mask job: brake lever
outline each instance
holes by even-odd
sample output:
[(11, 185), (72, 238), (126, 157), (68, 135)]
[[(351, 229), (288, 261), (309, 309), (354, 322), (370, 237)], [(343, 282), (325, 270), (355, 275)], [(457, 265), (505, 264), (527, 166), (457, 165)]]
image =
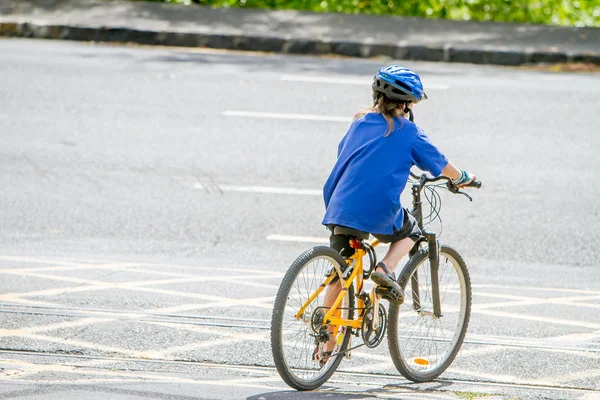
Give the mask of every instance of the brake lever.
[(470, 201), (471, 202), (473, 201), (472, 197), (466, 193), (461, 191), (457, 190), (457, 193), (461, 194), (467, 197)]
[(447, 188), (450, 192), (455, 194), (460, 193), (461, 193), (458, 188), (458, 187), (455, 186), (451, 181), (447, 181), (446, 184)]
[(464, 192), (459, 190), (460, 189), (449, 181), (446, 184), (447, 187), (450, 192), (456, 194), (461, 194), (465, 196), (472, 202), (473, 200), (471, 196)]

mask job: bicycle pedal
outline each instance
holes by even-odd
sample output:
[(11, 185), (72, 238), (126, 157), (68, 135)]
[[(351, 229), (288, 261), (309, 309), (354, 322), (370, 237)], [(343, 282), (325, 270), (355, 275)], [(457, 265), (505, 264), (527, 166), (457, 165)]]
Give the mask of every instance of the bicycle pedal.
[(380, 295), (385, 299), (391, 302), (402, 304), (404, 301), (404, 295), (402, 292), (398, 292), (395, 288), (379, 286), (375, 288), (375, 292)]

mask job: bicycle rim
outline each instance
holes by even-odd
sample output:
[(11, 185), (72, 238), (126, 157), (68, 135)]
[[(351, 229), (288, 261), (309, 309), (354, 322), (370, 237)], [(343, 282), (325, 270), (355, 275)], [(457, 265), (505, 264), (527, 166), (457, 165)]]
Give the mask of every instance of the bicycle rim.
[[(326, 290), (322, 291), (308, 306), (300, 319), (295, 318), (298, 310), (321, 285), (325, 279), (325, 275), (335, 264), (343, 268), (343, 259), (334, 250), (324, 247), (318, 247), (308, 251), (299, 257), (291, 267), (284, 278), (275, 302), (272, 325), (272, 346), (275, 363), (282, 378), (290, 386), (300, 390), (309, 390), (321, 386), (333, 373), (343, 358), (343, 354), (330, 357), (323, 366), (313, 357), (317, 344), (315, 337), (314, 323), (315, 313), (322, 313)], [(344, 352), (350, 337), (350, 328), (344, 327), (337, 327), (336, 346), (332, 354)], [(353, 314), (353, 287), (349, 288), (341, 305), (341, 318), (351, 318)]]
[[(440, 302), (442, 315), (437, 319), (433, 314), (433, 307), (430, 264), (427, 249), (422, 250), (410, 260), (402, 271), (400, 282), (405, 291), (405, 300), (402, 305), (390, 307), (389, 346), (394, 362), (400, 373), (408, 379), (419, 382), (432, 380), (445, 371), (454, 359), (463, 342), (470, 316), (471, 296), (470, 278), (465, 263), (455, 250), (447, 246), (442, 246), (440, 250), (439, 280)], [(413, 283), (413, 277), (417, 277), (418, 285)]]

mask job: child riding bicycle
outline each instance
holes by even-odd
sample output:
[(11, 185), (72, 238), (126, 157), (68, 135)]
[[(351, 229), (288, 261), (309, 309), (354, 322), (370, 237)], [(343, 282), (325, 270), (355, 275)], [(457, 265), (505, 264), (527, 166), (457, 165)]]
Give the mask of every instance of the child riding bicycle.
[[(477, 178), (473, 174), (457, 169), (431, 141), (425, 132), (413, 122), (413, 106), (427, 98), (419, 76), (409, 68), (393, 65), (379, 69), (373, 80), (373, 105), (357, 114), (348, 131), (338, 146), (338, 158), (323, 189), (326, 212), (322, 222), (331, 231), (330, 245), (344, 257), (351, 257), (355, 251), (350, 245), (350, 238), (367, 238), (370, 233), (382, 243), (390, 243), (390, 248), (371, 276), (382, 297), (392, 302), (403, 302), (404, 295), (396, 280), (394, 271), (398, 263), (411, 249), (422, 233), (415, 219), (400, 203), (400, 195), (405, 188), (411, 167), (415, 166), (436, 176), (441, 175), (450, 178), (455, 186), (464, 187)], [(324, 307), (331, 307), (341, 291), (339, 280), (334, 280), (327, 288)], [(335, 337), (331, 334), (331, 340), (315, 353), (327, 356), (335, 346)], [(330, 333), (334, 326), (328, 326)]]

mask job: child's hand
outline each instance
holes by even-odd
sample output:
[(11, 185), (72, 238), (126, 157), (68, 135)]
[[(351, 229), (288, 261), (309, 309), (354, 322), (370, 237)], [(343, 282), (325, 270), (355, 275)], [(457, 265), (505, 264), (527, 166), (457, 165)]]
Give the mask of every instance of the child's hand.
[(462, 170), (461, 172), (461, 176), (457, 179), (452, 181), (453, 185), (457, 186), (458, 188), (462, 188), (468, 185), (476, 179), (475, 175), (466, 171)]

